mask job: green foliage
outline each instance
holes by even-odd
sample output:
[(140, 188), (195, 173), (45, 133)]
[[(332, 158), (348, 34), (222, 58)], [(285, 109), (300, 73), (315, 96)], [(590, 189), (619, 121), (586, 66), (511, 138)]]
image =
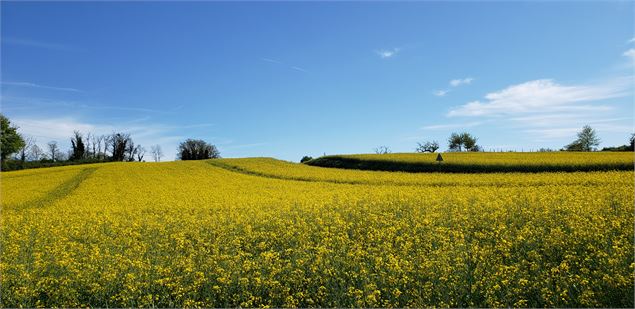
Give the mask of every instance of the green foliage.
[(54, 167), (74, 165), (88, 164), (108, 162), (105, 159), (89, 158), (79, 160), (75, 161), (53, 161), (49, 159), (34, 161), (9, 160), (2, 163), (2, 171), (4, 172), (18, 170), (40, 168)]
[(309, 161), (313, 159), (311, 156), (303, 156), (300, 161), (300, 163), (303, 163)]
[(74, 135), (71, 139), (72, 152), (70, 157), (69, 160), (75, 161), (83, 159), (85, 156), (85, 146), (82, 134), (78, 131), (74, 131)]
[(3, 163), (11, 154), (18, 152), (26, 144), (21, 136), (17, 131), (17, 127), (11, 125), (10, 120), (0, 113), (0, 159)]
[(596, 149), (600, 142), (600, 140), (597, 136), (595, 130), (588, 125), (585, 125), (581, 131), (577, 133), (577, 139), (565, 147), (565, 150), (570, 151), (592, 151)]
[(463, 151), (464, 148), (467, 151), (480, 151), (480, 147), (478, 147), (476, 143), (478, 139), (467, 132), (461, 133), (452, 133), (448, 139), (449, 151)]
[(179, 159), (184, 160), (199, 160), (216, 158), (220, 158), (220, 153), (215, 145), (210, 144), (202, 140), (187, 139), (179, 145), (178, 150)]
[[(628, 170), (634, 170), (632, 157), (627, 160), (620, 158), (599, 160), (596, 156), (589, 158), (580, 157), (579, 161), (573, 157), (569, 160), (561, 159), (569, 153), (558, 152), (507, 154), (482, 153), (473, 154), (462, 152), (464, 153), (444, 153), (444, 164), (439, 164), (435, 161), (436, 156), (422, 157), (426, 154), (358, 155), (335, 155), (319, 157), (305, 163), (314, 166), (348, 169), (409, 172), (478, 173), (534, 172), (570, 172), (593, 171)], [(400, 157), (417, 156), (419, 160), (400, 159)], [(604, 155), (599, 153), (579, 154), (585, 156), (593, 155), (602, 156)], [(516, 155), (516, 159), (505, 160), (504, 154), (511, 158)]]

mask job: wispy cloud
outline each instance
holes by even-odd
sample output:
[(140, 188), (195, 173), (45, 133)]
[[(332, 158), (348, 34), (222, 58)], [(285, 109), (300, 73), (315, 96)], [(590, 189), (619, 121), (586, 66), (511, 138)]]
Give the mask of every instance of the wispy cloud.
[(475, 121), (477, 122), (459, 123), (445, 124), (424, 126), (420, 129), (425, 130), (438, 130), (455, 129), (473, 127), (481, 125), (482, 124), (486, 122), (482, 121)]
[(115, 110), (146, 113), (165, 114), (170, 114), (177, 110), (182, 108), (182, 106), (177, 106), (171, 109), (164, 110), (129, 106), (121, 106), (115, 105), (87, 103), (68, 100), (51, 99), (35, 97), (23, 97), (7, 96), (3, 95), (0, 99), (4, 109), (16, 110), (20, 110), (54, 108), (71, 109), (76, 110), (80, 109), (91, 110)]
[(380, 58), (385, 59), (390, 58), (394, 56), (402, 50), (399, 48), (393, 48), (391, 49), (386, 49), (376, 50), (375, 52)]
[(51, 50), (66, 51), (76, 51), (77, 49), (71, 46), (56, 43), (46, 42), (35, 40), (23, 38), (19, 38), (3, 37), (0, 42), (3, 44), (7, 43), (6, 44), (22, 46), (30, 47), (47, 49)]
[(270, 58), (263, 58), (265, 57), (259, 59), (266, 62), (273, 63), (279, 65), (286, 66), (291, 69), (297, 71), (299, 71), (305, 73), (309, 73), (308, 70), (298, 66), (288, 65), (279, 60), (274, 59)]
[(635, 60), (635, 48), (632, 48), (628, 50), (623, 53), (623, 56), (627, 57), (633, 60)]
[(303, 72), (308, 73), (308, 71), (300, 67), (296, 66), (291, 66), (292, 69)]
[(75, 88), (59, 87), (44, 85), (37, 84), (28, 82), (3, 82), (0, 84), (10, 86), (26, 87), (53, 90), (59, 91), (78, 92), (83, 92), (80, 90)]
[(450, 81), (450, 85), (453, 87), (457, 87), (463, 85), (469, 85), (474, 79), (470, 77), (466, 78), (460, 79), (454, 79)]
[(449, 90), (437, 90), (436, 92), (435, 90), (433, 94), (436, 96), (442, 97), (446, 95), (449, 91), (450, 92)]
[[(544, 128), (532, 128), (522, 131), (528, 134), (537, 141), (546, 141), (567, 138), (571, 138), (575, 137), (576, 133), (580, 131), (581, 126), (569, 125), (571, 126)], [(599, 131), (604, 132), (627, 134), (633, 130), (633, 126), (611, 123), (594, 123), (590, 121), (584, 124), (591, 124), (593, 128)]]
[[(466, 77), (468, 78), (464, 78), (454, 79), (452, 80), (448, 83), (450, 87), (458, 87), (464, 85), (469, 85), (475, 79), (471, 77)], [(443, 90), (438, 90), (433, 93), (436, 97), (437, 96), (441, 97), (447, 95), (450, 91), (451, 93), (451, 89), (441, 89)]]
[(490, 93), (485, 96), (486, 101), (473, 101), (453, 109), (449, 112), (447, 116), (482, 116), (515, 115), (526, 113), (591, 110), (605, 110), (610, 107), (605, 105), (585, 104), (580, 103), (597, 101), (626, 96), (628, 92), (629, 82), (623, 78), (612, 82), (599, 85), (579, 85), (567, 86), (559, 84), (550, 79), (541, 79), (510, 86), (502, 90)]

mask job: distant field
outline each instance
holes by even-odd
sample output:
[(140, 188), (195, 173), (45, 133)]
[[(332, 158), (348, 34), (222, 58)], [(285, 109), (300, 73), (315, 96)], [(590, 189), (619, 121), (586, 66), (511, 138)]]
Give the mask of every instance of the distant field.
[(411, 173), (347, 170), (316, 167), (265, 158), (247, 158), (157, 163), (114, 163), (48, 168), (0, 174), (2, 212), (0, 228), (0, 307), (481, 307), (634, 307), (634, 263), (634, 171), (457, 174), (453, 173)]
[(499, 153), (469, 152), (450, 152), (441, 154), (444, 161), (440, 163), (436, 161), (437, 153), (415, 153), (377, 154), (337, 155), (320, 157), (307, 162), (307, 164), (315, 166), (351, 169), (413, 172), (442, 172), (463, 173), (504, 172), (558, 172), (628, 170), (634, 170), (634, 152), (542, 152), (520, 153), (515, 152)]

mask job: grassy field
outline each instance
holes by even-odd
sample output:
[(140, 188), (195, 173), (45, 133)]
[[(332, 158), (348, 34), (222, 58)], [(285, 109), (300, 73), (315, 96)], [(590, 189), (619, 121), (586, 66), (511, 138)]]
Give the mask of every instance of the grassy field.
[[(108, 163), (1, 173), (1, 215), (0, 306), (5, 307), (151, 307), (253, 307), (260, 306), (285, 307), (467, 307), (633, 307), (634, 281), (634, 174), (632, 170), (561, 173), (407, 173), (329, 169), (262, 158), (156, 163)], [(534, 164), (534, 157), (524, 159), (509, 153), (509, 162)], [(570, 153), (569, 162), (580, 162), (583, 158)], [(608, 162), (629, 160), (617, 155)], [(596, 156), (588, 164), (604, 164)], [(497, 162), (506, 162), (504, 157), (496, 157)]]
[(307, 164), (315, 166), (367, 170), (418, 172), (475, 173), (498, 172), (558, 172), (628, 170), (634, 170), (634, 152), (542, 152), (520, 153), (451, 152), (442, 154), (443, 162), (436, 162), (437, 153), (407, 153), (385, 154), (337, 155), (320, 157), (307, 162)]

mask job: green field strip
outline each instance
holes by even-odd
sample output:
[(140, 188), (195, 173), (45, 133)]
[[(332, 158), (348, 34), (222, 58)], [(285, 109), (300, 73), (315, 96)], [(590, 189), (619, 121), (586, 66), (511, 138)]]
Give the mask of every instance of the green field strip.
[(577, 164), (578, 163), (566, 164), (546, 164), (542, 165), (517, 163), (512, 164), (492, 163), (483, 164), (477, 163), (451, 162), (419, 162), (392, 160), (366, 159), (358, 158), (351, 156), (343, 156), (336, 155), (317, 158), (306, 162), (307, 165), (319, 167), (343, 169), (378, 171), (421, 173), (507, 173), (517, 172), (528, 173), (557, 172), (582, 172), (605, 171), (631, 171), (635, 168), (632, 162), (587, 163)]
[[(398, 186), (421, 187), (489, 187), (495, 186), (500, 187), (517, 187), (519, 184), (493, 183), (472, 183), (464, 185), (455, 183), (437, 182), (426, 183), (408, 182), (397, 182), (387, 183), (377, 182), (357, 181), (330, 179), (313, 179), (306, 177), (298, 177), (278, 175), (251, 170), (241, 167), (212, 160), (207, 161), (207, 163), (211, 165), (228, 171), (246, 175), (273, 179), (290, 181), (294, 181), (318, 183), (329, 183), (338, 184), (359, 185), (382, 186)], [(581, 183), (561, 183), (558, 185), (570, 186), (602, 186), (602, 182), (585, 182)], [(539, 187), (556, 185), (553, 183), (543, 183), (537, 182), (533, 183), (522, 184), (523, 187)]]
[(45, 195), (43, 197), (26, 202), (14, 205), (8, 205), (9, 207), (3, 210), (21, 210), (31, 208), (39, 208), (44, 207), (53, 203), (65, 197), (75, 190), (79, 185), (93, 173), (97, 170), (97, 167), (93, 167), (84, 169), (78, 174), (67, 181), (56, 187), (51, 191)]

